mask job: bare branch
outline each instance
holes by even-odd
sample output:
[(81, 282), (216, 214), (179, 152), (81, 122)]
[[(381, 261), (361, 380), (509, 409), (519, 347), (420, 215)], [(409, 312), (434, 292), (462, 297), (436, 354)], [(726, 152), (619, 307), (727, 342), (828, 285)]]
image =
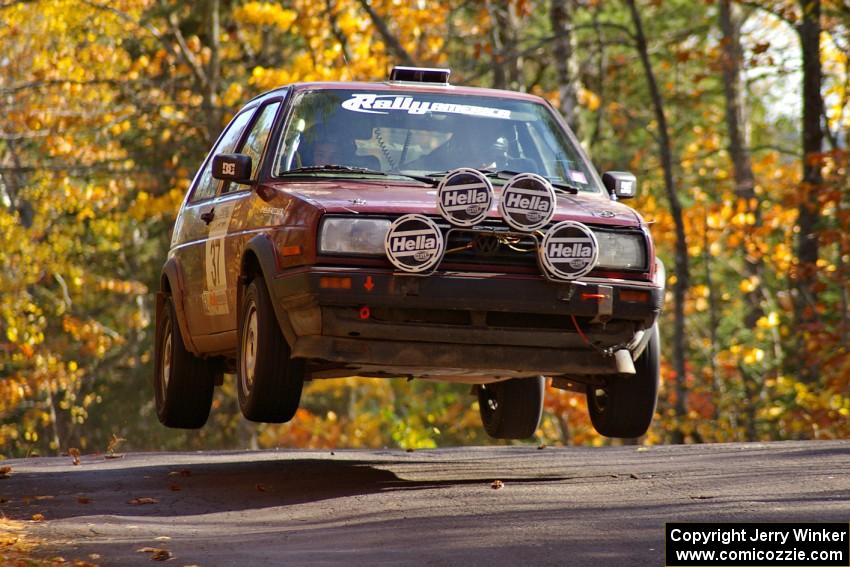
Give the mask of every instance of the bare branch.
[(359, 0), (360, 5), (367, 13), (384, 41), (390, 49), (405, 65), (418, 66), (414, 59), (401, 44), (398, 39), (389, 29), (385, 21), (371, 6), (368, 0)]
[(181, 56), (186, 61), (200, 85), (205, 87), (208, 83), (208, 78), (202, 66), (188, 47), (179, 25), (179, 21), (175, 12), (171, 12), (168, 16), (169, 30), (174, 37), (178, 45)]

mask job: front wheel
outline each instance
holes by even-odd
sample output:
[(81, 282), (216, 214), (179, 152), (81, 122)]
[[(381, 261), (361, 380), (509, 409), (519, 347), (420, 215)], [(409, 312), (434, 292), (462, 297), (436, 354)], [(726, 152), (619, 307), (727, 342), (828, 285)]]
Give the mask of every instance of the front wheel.
[(486, 431), (492, 438), (507, 439), (524, 439), (532, 436), (538, 427), (542, 413), (545, 381), (543, 376), (528, 378), (520, 378), (478, 386), (477, 391), (481, 420)]
[(202, 427), (207, 421), (211, 407), (214, 387), (217, 371), (213, 362), (197, 357), (186, 349), (177, 321), (173, 299), (168, 295), (161, 304), (157, 314), (156, 329), (154, 382), (157, 417), (164, 426), (175, 428), (196, 429)]
[(628, 438), (636, 438), (645, 434), (651, 423), (656, 406), (660, 372), (660, 340), (657, 327), (653, 327), (649, 341), (644, 351), (635, 363), (636, 375), (616, 375), (610, 377), (604, 387), (589, 385), (587, 389), (587, 405), (592, 424), (598, 433), (607, 437)]
[(272, 301), (262, 277), (257, 277), (245, 288), (240, 315), (239, 338), (239, 356), (237, 368), (238, 396), (241, 411), (247, 419), (258, 422), (285, 423), (292, 419), (299, 405), (303, 385), (304, 367), (303, 361), (290, 359), (291, 351), (283, 336), (274, 313)]

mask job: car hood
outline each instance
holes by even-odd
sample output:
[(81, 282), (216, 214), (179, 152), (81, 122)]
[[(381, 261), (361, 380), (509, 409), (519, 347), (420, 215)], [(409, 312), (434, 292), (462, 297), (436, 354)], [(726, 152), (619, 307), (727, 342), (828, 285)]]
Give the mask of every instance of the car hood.
[[(286, 193), (309, 203), (327, 213), (385, 214), (401, 214), (414, 213), (428, 215), (439, 215), (436, 197), (436, 188), (422, 185), (398, 184), (374, 181), (356, 181), (335, 179), (331, 181), (319, 180), (307, 182), (296, 182), (276, 183), (272, 185), (275, 190)], [(554, 221), (573, 220), (589, 224), (608, 224), (626, 226), (638, 226), (642, 222), (640, 216), (630, 207), (611, 200), (603, 194), (584, 194), (570, 195), (558, 193), (558, 201)], [(498, 203), (501, 187), (496, 186), (495, 199), (487, 217), (499, 218)]]

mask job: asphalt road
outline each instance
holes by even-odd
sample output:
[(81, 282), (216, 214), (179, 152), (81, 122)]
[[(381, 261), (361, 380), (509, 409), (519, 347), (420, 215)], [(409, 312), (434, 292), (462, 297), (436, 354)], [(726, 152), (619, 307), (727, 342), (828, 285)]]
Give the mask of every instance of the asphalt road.
[[(76, 467), (69, 457), (10, 460), (11, 477), (0, 481), (1, 512), (11, 519), (26, 520), (31, 534), (50, 543), (40, 553), (82, 559), (96, 553), (100, 565), (150, 565), (155, 548), (171, 553), (170, 565), (480, 565), (663, 565), (663, 526), (669, 521), (850, 521), (850, 441), (684, 446), (593, 448), (480, 447), (417, 451), (277, 451), (127, 454), (118, 460), (86, 455)], [(38, 513), (44, 521), (30, 521)]]

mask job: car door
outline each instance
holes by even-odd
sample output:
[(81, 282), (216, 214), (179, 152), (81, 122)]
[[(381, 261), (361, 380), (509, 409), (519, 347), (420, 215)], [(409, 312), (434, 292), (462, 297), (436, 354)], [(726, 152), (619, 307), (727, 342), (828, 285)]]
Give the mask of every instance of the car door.
[(209, 275), (215, 273), (216, 282), (224, 282), (225, 298), (227, 308), (210, 323), (217, 332), (235, 331), (238, 323), (237, 287), (235, 284), (240, 276), (241, 260), (247, 241), (254, 236), (263, 225), (256, 222), (257, 216), (253, 210), (257, 208), (268, 208), (252, 189), (262, 162), (263, 154), (281, 104), (279, 100), (272, 100), (260, 107), (257, 111), (242, 141), (236, 148), (236, 153), (247, 155), (252, 158), (251, 184), (222, 183), (216, 202), (216, 209), (226, 211), (227, 225), (215, 225), (216, 219), (211, 225), (208, 244), (214, 251), (206, 256), (214, 262), (217, 254), (222, 257), (212, 268), (208, 266), (207, 271)]
[[(234, 208), (226, 203), (220, 205), (215, 201), (222, 183), (212, 177), (212, 156), (218, 153), (228, 153), (233, 151), (239, 142), (245, 129), (254, 113), (255, 107), (239, 113), (230, 123), (219, 138), (196, 176), (185, 204), (181, 211), (172, 242), (172, 253), (179, 263), (183, 276), (183, 301), (189, 330), (193, 337), (219, 332), (221, 328), (221, 317), (228, 313), (227, 291), (228, 285), (225, 269), (225, 254), (217, 237), (226, 233)], [(204, 351), (203, 341), (197, 345)]]

